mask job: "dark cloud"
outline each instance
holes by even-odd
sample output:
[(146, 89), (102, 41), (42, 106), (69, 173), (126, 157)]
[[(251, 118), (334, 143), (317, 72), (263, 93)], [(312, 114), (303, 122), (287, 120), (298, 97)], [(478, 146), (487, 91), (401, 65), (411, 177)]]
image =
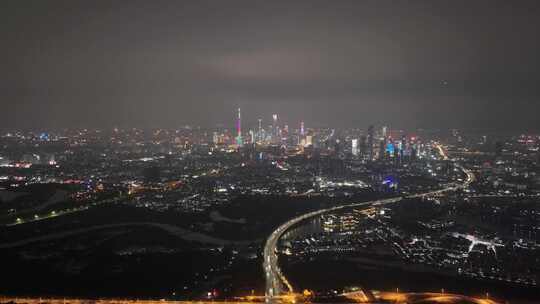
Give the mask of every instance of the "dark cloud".
[(8, 1), (0, 3), (1, 33), (4, 47), (0, 49), (0, 88), (2, 95), (1, 127), (109, 126), (113, 125), (162, 126), (174, 127), (186, 123), (208, 125), (233, 122), (235, 107), (243, 106), (245, 119), (255, 122), (258, 116), (267, 117), (276, 112), (293, 124), (302, 119), (314, 124), (364, 127), (370, 123), (382, 123), (402, 127), (477, 127), (531, 129), (540, 128), (536, 115), (540, 111), (539, 96), (540, 10), (536, 1), (303, 1)]

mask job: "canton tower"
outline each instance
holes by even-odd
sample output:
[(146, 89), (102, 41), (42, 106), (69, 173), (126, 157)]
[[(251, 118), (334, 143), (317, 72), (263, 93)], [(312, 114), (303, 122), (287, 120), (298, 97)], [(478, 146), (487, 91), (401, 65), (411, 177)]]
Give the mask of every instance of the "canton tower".
[(242, 109), (238, 108), (238, 113), (236, 125), (237, 133), (237, 139), (236, 137), (237, 144), (239, 147), (243, 145), (242, 133), (241, 128), (241, 110)]

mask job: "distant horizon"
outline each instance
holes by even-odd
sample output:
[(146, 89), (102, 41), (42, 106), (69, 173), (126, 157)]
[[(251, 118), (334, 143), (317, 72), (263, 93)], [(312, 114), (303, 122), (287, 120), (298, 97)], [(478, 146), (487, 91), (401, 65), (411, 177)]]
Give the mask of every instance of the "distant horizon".
[[(501, 129), (490, 127), (462, 128), (454, 127), (421, 127), (413, 128), (393, 127), (389, 124), (368, 124), (364, 126), (343, 126), (335, 127), (331, 125), (319, 124), (310, 125), (306, 121), (305, 126), (306, 129), (324, 129), (347, 130), (356, 130), (367, 131), (368, 127), (373, 125), (377, 130), (385, 126), (394, 131), (406, 131), (446, 132), (453, 130), (469, 133), (483, 133), (486, 135), (540, 135), (540, 129)], [(95, 126), (56, 127), (34, 127), (14, 128), (0, 127), (0, 131), (4, 133), (9, 132), (60, 132), (66, 130), (89, 130), (112, 131), (116, 128), (123, 130), (136, 129), (144, 131), (157, 130), (179, 130), (187, 128), (206, 130), (214, 130), (219, 129), (235, 131), (235, 127), (232, 122), (228, 125), (221, 124), (207, 125), (203, 125), (182, 123), (177, 126), (155, 126), (121, 125)], [(243, 133), (247, 133), (248, 131), (257, 129), (257, 122), (251, 123), (242, 122), (243, 126)], [(300, 125), (286, 123), (282, 123), (281, 126), (287, 125), (291, 129), (296, 130), (300, 129)], [(263, 128), (267, 128), (270, 124), (263, 124)]]
[(540, 6), (538, 1), (521, 1), (510, 4), (503, 0), (437, 2), (418, 0), (397, 3), (393, 1), (303, 1), (172, 1), (156, 2), (120, 1), (96, 3), (85, 1), (20, 1), (6, 0), (1, 3), (0, 16), (4, 22), (0, 30), (6, 47), (0, 49), (0, 90), (1, 96), (0, 127), (37, 128), (126, 125), (144, 127), (175, 127), (180, 122), (207, 126), (234, 123), (234, 110), (241, 106), (248, 121), (269, 113), (279, 113), (285, 121), (305, 120), (309, 125), (318, 122), (338, 127), (361, 126), (383, 122), (403, 128), (484, 128), (502, 130), (540, 130), (540, 72), (538, 68), (540, 48)]

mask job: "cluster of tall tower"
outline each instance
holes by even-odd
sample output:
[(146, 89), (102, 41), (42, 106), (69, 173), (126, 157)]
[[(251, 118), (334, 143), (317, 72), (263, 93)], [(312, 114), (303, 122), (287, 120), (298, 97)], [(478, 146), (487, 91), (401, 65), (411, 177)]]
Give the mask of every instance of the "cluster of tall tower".
[(414, 159), (418, 154), (423, 146), (416, 137), (408, 137), (401, 132), (390, 132), (388, 127), (384, 126), (377, 132), (374, 126), (370, 125), (365, 136), (362, 136), (358, 139), (351, 139), (351, 154), (355, 157), (360, 157), (367, 160), (384, 159), (402, 160), (407, 159)]
[[(330, 133), (321, 135), (315, 143), (313, 130), (306, 130), (305, 125), (303, 121), (299, 122), (297, 129), (290, 130), (288, 125), (280, 125), (277, 114), (273, 114), (271, 118), (271, 123), (265, 128), (263, 125), (263, 118), (258, 118), (258, 125), (256, 130), (251, 129), (244, 133), (242, 129), (242, 120), (241, 109), (238, 107), (236, 121), (236, 134), (230, 137), (234, 137), (234, 145), (241, 147), (246, 144), (256, 144), (280, 146), (297, 146), (303, 149), (309, 147), (312, 149), (327, 149), (339, 157), (343, 157), (346, 150), (343, 149), (343, 144), (350, 140), (350, 154), (355, 158), (362, 159), (370, 161), (378, 159), (384, 159), (401, 161), (407, 159), (411, 159), (416, 157), (422, 144), (414, 137), (406, 137), (403, 132), (394, 130), (390, 131), (388, 127), (384, 126), (376, 130), (375, 126), (371, 125), (368, 127), (367, 132), (358, 137), (352, 138), (339, 137), (333, 128)], [(217, 138), (213, 142), (224, 142)]]
[[(249, 130), (245, 135), (242, 129), (242, 121), (241, 110), (239, 107), (237, 110), (235, 139), (234, 143), (237, 147), (241, 147), (247, 143), (254, 143), (275, 145), (286, 144), (291, 144), (291, 135), (293, 135), (296, 140), (295, 144), (306, 143), (306, 138), (309, 137), (306, 132), (304, 122), (300, 121), (299, 128), (293, 133), (291, 133), (288, 125), (281, 126), (279, 123), (278, 114), (273, 114), (272, 117), (271, 123), (266, 129), (263, 125), (263, 118), (258, 118), (258, 126), (256, 130)], [(249, 134), (249, 137), (245, 136)]]

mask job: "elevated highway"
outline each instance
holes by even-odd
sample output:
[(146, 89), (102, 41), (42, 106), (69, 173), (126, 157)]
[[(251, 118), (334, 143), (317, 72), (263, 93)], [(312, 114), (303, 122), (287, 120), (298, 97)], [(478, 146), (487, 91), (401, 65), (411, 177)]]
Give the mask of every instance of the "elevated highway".
[[(350, 204), (312, 211), (294, 218), (282, 224), (275, 230), (271, 234), (266, 241), (263, 252), (263, 267), (266, 281), (265, 290), (266, 301), (269, 302), (282, 296), (284, 292), (291, 293), (295, 292), (293, 287), (281, 270), (278, 264), (278, 254), (277, 249), (278, 241), (285, 232), (295, 225), (305, 220), (319, 216), (326, 213), (329, 213), (344, 209), (359, 207), (378, 206), (395, 203), (407, 198), (416, 198), (433, 196), (442, 194), (448, 192), (466, 188), (476, 179), (473, 173), (459, 164), (455, 163), (455, 166), (464, 172), (466, 176), (466, 180), (461, 184), (453, 185), (443, 189), (407, 196), (402, 196), (391, 198)], [(441, 144), (435, 143), (434, 146), (444, 160), (448, 160), (447, 154)]]

